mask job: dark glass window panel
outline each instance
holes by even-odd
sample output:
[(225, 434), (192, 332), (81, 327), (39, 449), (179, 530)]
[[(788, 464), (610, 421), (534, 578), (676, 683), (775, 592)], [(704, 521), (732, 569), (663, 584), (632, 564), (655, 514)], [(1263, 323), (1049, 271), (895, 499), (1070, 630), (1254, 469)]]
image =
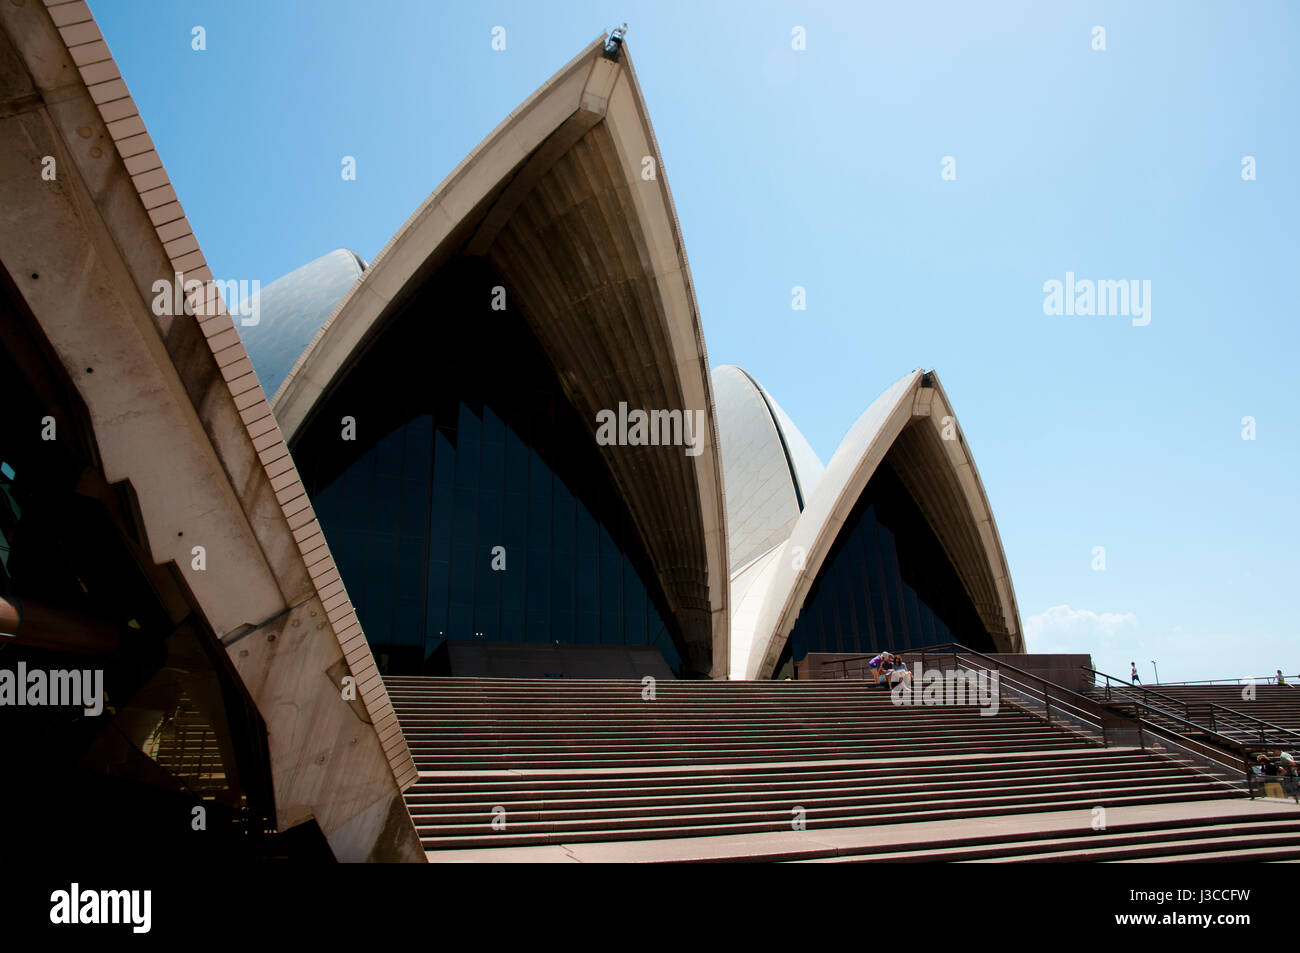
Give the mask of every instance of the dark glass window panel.
[(853, 583), (850, 588), (854, 603), (856, 644), (875, 644), (876, 640), (869, 596), (867, 551), (863, 533), (854, 533), (846, 546), (851, 568), (850, 575)]
[(552, 532), (552, 547), (558, 558), (572, 560), (575, 546), (575, 510), (574, 499), (565, 486), (558, 479), (554, 484)]
[(506, 479), (505, 488), (506, 492), (527, 496), (528, 486), (529, 448), (513, 430), (507, 430), (505, 442), (505, 465)]
[(521, 642), (526, 641), (526, 623), (525, 612), (522, 608), (503, 608), (501, 613), (502, 625), (502, 641), (515, 642)]
[(933, 610), (922, 601), (918, 599), (917, 604), (921, 637), (920, 646), (939, 644), (935, 637), (935, 623)]
[(598, 572), (598, 532), (596, 522), (586, 507), (579, 501), (576, 506), (575, 521), (575, 552), (576, 560), (575, 583), (575, 642), (579, 644), (595, 644), (599, 642)]
[[(527, 586), (528, 552), (523, 545), (507, 546), (506, 557), (506, 571), (501, 574), (501, 602), (503, 610), (515, 614), (512, 618), (523, 619), (527, 604), (526, 598)], [(516, 638), (506, 640), (523, 640), (523, 629), (518, 625), (512, 625)]]
[[(636, 530), (586, 426), (576, 415), (524, 323), (517, 315), (494, 315), (491, 324), (456, 319), (456, 312), (482, 288), (481, 262), (458, 261), (445, 267), (442, 288), (416, 300), (377, 338), (293, 448), (364, 629), (376, 654), (390, 656), (390, 672), (421, 664), (419, 644), (429, 657), (445, 638), (653, 644), (672, 667), (681, 666), (678, 629), (659, 615), (663, 598)], [(340, 441), (338, 421), (345, 415), (357, 417), (357, 441)], [(493, 546), (505, 546), (506, 571), (492, 571)], [(456, 275), (464, 271), (466, 291), (458, 290)]]
[(506, 426), (499, 416), (489, 407), (484, 407), (482, 415), (482, 441), (486, 452), (487, 448), (494, 446), (503, 451), (506, 438)]
[(527, 544), (529, 548), (548, 552), (551, 548), (552, 518), (552, 485), (551, 472), (536, 453), (531, 453), (529, 467)]
[[(475, 566), (475, 630), (491, 640), (500, 640), (500, 614), (504, 574), (509, 571), (508, 553), (501, 552), (504, 499), (501, 490), (501, 463), (504, 447), (499, 443), (495, 453), (496, 479), (488, 481), (488, 460), (491, 455), (486, 442), (483, 447), (483, 483), (479, 487), (477, 527), (478, 557)], [(492, 568), (500, 565), (503, 554), (506, 558), (506, 570)]]
[(626, 644), (633, 645), (649, 644), (646, 629), (646, 615), (645, 594), (634, 568), (629, 560), (624, 560), (622, 589), (624, 596), (624, 639)]
[(622, 644), (624, 640), (622, 630), (622, 554), (602, 526), (599, 536), (600, 543), (599, 583), (600, 625), (599, 642), (609, 644)]
[(654, 605), (652, 601), (648, 604), (647, 619), (647, 629), (650, 636), (649, 643), (658, 647), (671, 668), (675, 670), (679, 669), (682, 663), (677, 647)]
[(543, 551), (534, 550), (530, 547), (530, 553), (536, 553), (537, 557), (529, 559), (526, 571), (527, 586), (526, 601), (526, 642), (545, 642), (552, 641), (550, 630), (550, 582), (549, 575), (550, 565)]
[(475, 571), (475, 631), (490, 640), (500, 640), (501, 589), (504, 572), (492, 568), (494, 560), (492, 546), (482, 544), (479, 548)]
[(567, 642), (573, 641), (575, 621), (575, 564), (572, 552), (564, 553), (557, 553), (551, 563), (551, 593), (552, 639)]
[(425, 633), (425, 599), (423, 583), (425, 579), (424, 540), (422, 536), (400, 539), (397, 546), (397, 562), (394, 574), (394, 589), (399, 608), (394, 619), (396, 642), (405, 645), (422, 645)]
[(402, 469), (404, 446), (404, 431), (400, 430), (390, 434), (380, 442), (376, 454), (376, 463), (371, 491), (371, 531), (396, 534), (399, 524), (399, 508), (402, 483)]
[[(476, 555), (476, 547), (471, 543), (455, 541), (452, 547), (449, 600), (452, 605), (470, 609), (472, 623), (472, 609), (474, 602), (474, 583)], [(460, 638), (465, 635), (449, 633), (449, 637)]]
[(592, 609), (582, 608), (575, 613), (575, 632), (574, 643), (579, 644), (597, 644), (599, 640), (599, 612)]
[(903, 649), (960, 641), (975, 649), (989, 651), (994, 647), (943, 548), (887, 460), (872, 478), (847, 521), (812, 586), (790, 637), (793, 659), (800, 662), (808, 652), (873, 653), (882, 649)]
[(470, 407), (463, 403), (459, 407), (457, 430), (457, 464), (455, 476), (456, 487), (475, 489), (479, 486), (480, 466), (481, 423), (479, 419)]
[(475, 637), (473, 627), (473, 606), (469, 604), (462, 604), (452, 603), (449, 610), (448, 639), (453, 639), (465, 641), (472, 641)]
[(904, 610), (908, 632), (904, 647), (910, 647), (914, 644), (918, 646), (924, 644), (920, 624), (918, 609), (918, 602), (915, 591), (909, 586), (904, 583), (903, 590), (903, 596)]
[(481, 459), (480, 490), (485, 493), (490, 493), (499, 497), (505, 489), (505, 446), (503, 441), (484, 441), (481, 446)]
[[(477, 537), (477, 487), (458, 484), (451, 490), (452, 506), (452, 540), (457, 543), (473, 543)], [(458, 452), (458, 461), (462, 455)]]
[(842, 652), (853, 651), (853, 647), (860, 643), (860, 634), (857, 630), (852, 611), (852, 593), (857, 588), (851, 572), (851, 560), (840, 560), (837, 572), (838, 599), (835, 604), (835, 623), (837, 631), (836, 641)]
[(890, 635), (889, 648), (901, 647), (906, 640), (906, 626), (903, 614), (902, 593), (903, 585), (897, 555), (897, 540), (893, 530), (882, 524), (878, 527), (877, 534), (881, 547), (880, 552), (885, 583), (884, 587)]
[(373, 630), (389, 645), (393, 639), (393, 605), (394, 589), (392, 577), (395, 567), (396, 537), (391, 533), (372, 533), (365, 540), (366, 563), (363, 574), (365, 584), (359, 595), (353, 596), (359, 614), (364, 610), (368, 628)]
[(485, 489), (479, 492), (475, 537), (489, 552), (495, 547), (504, 545), (503, 531), (504, 519), (504, 495), (497, 490), (489, 491)]
[(445, 637), (448, 625), (447, 616), (450, 600), (450, 560), (429, 560), (428, 577), (426, 623), (426, 652), (430, 654)]
[[(888, 620), (886, 583), (881, 553), (882, 545), (882, 529), (877, 522), (874, 507), (868, 506), (864, 518), (862, 530), (864, 543), (869, 561), (867, 569), (867, 583), (871, 601), (871, 610), (875, 640), (871, 646), (883, 649), (890, 644), (892, 635)], [(796, 660), (802, 657), (802, 653), (796, 653)]]
[(401, 506), (399, 518), (399, 531), (403, 538), (424, 541), (427, 537), (431, 481), (431, 458), (432, 420), (430, 416), (424, 415), (406, 427), (401, 479)]

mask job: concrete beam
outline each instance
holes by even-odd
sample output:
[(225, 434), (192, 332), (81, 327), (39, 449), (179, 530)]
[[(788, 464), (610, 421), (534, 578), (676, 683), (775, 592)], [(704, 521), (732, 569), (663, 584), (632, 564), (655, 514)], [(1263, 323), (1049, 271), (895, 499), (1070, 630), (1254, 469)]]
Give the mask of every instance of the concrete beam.
[[(271, 414), (259, 391), (247, 386), (246, 356), (228, 314), (155, 313), (153, 287), (178, 273), (202, 283), (212, 278), (106, 46), (84, 4), (0, 6), (0, 259), (84, 401), (108, 482), (129, 481), (139, 503), (150, 559), (176, 564), (210, 626), (226, 644), (268, 728), (278, 821), (283, 829), (307, 816), (315, 817), (341, 860), (422, 858), (410, 815), (391, 809), (416, 774), (400, 732), (382, 741), (374, 725), (393, 714), (370, 655), (352, 656), (351, 671), (362, 685), (363, 719), (330, 680), (361, 632), (347, 612), (331, 624), (321, 612), (320, 591), (330, 580), (332, 557), (308, 564), (303, 555), (320, 547), (310, 534), (315, 521), (301, 493), (272, 488), (272, 479), (294, 470), (281, 439), (258, 453), (248, 427)], [(314, 622), (270, 655), (248, 649), (303, 613)], [(193, 547), (204, 546), (206, 568), (195, 566)], [(310, 714), (312, 731), (302, 731), (304, 712)], [(214, 298), (206, 288), (189, 301)], [(55, 177), (41, 176), (53, 158)]]

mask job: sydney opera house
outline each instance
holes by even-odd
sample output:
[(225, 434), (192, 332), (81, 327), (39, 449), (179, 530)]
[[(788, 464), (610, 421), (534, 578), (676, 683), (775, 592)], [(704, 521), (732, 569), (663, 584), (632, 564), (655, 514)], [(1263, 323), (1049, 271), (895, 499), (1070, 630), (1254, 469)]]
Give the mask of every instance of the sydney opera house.
[[(454, 642), (648, 646), (679, 676), (750, 679), (787, 675), (807, 651), (848, 652), (960, 642), (991, 651), (1021, 652), (1019, 619), (1001, 542), (972, 458), (936, 374), (913, 372), (895, 383), (864, 412), (826, 468), (770, 394), (742, 368), (709, 365), (683, 243), (666, 178), (630, 60), (602, 39), (577, 56), (486, 139), (368, 264), (348, 250), (334, 251), (272, 284), (261, 294), (258, 323), (240, 331), (372, 648), (386, 673), (444, 670)], [(619, 406), (696, 414), (705, 421), (696, 446), (595, 440), (597, 415)], [(504, 571), (492, 567), (495, 546), (503, 547)]]
[[(761, 762), (847, 763), (891, 712), (863, 681), (816, 677), (826, 662), (960, 644), (976, 659), (1030, 658), (994, 513), (950, 398), (933, 369), (905, 372), (867, 404), (829, 461), (822, 461), (765, 387), (740, 366), (711, 366), (672, 193), (627, 47), (619, 33), (592, 42), (513, 112), (452, 171), (370, 262), (340, 248), (263, 287), (251, 322), (230, 313), (130, 94), (84, 2), (45, 2), (0, 10), (3, 314), (0, 516), (0, 665), (104, 670), (105, 716), (66, 707), (13, 708), (24, 730), (7, 733), (5, 756), (44, 780), (5, 791), (8, 810), (67, 810), (65, 787), (91, 791), (141, 841), (183, 853), (332, 856), (341, 860), (421, 860), (437, 850), (560, 844), (563, 822), (531, 811), (503, 831), (489, 814), (509, 790), (465, 794), (461, 772), (607, 770), (730, 771), (752, 790), (756, 816), (684, 827), (685, 835), (789, 829), (790, 797), (752, 773)], [(889, 728), (898, 756), (922, 757), (926, 739), (1017, 765), (1033, 783), (1057, 770), (1073, 779), (1030, 804), (1040, 815), (1096, 802), (1080, 777), (1137, 779), (1154, 750), (1113, 744), (1118, 728), (1096, 747), (1048, 735), (1087, 689), (1071, 682), (1045, 722), (1027, 707), (988, 719), (955, 713), (929, 734)], [(845, 827), (880, 809), (881, 793), (825, 807)], [(597, 440), (600, 419), (632, 409), (651, 425)], [(1195, 778), (1178, 805), (1215, 793), (1244, 804), (1229, 782)], [(641, 724), (644, 677), (655, 676), (663, 721)], [(176, 280), (185, 306), (157, 313), (155, 284)], [(619, 818), (630, 808), (586, 803), (569, 816)], [(655, 838), (674, 822), (660, 817), (629, 828)], [(197, 816), (230, 835), (201, 839)], [(877, 784), (868, 765), (853, 792)]]

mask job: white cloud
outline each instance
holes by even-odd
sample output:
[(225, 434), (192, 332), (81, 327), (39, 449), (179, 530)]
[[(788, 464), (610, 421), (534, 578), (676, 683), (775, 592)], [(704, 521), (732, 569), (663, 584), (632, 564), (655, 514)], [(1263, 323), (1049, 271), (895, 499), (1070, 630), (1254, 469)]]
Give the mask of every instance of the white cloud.
[(1028, 651), (1039, 653), (1062, 653), (1077, 652), (1090, 654), (1109, 647), (1117, 636), (1133, 639), (1138, 622), (1134, 613), (1098, 613), (1084, 609), (1073, 609), (1067, 605), (1053, 606), (1026, 620), (1025, 630)]

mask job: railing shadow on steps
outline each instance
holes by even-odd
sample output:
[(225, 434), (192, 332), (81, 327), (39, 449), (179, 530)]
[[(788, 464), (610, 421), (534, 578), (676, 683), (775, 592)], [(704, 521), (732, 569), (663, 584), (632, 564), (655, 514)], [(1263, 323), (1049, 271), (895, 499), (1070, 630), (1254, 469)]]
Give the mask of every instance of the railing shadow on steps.
[[(919, 659), (922, 673), (928, 668), (942, 670), (957, 669), (987, 676), (998, 674), (999, 699), (1059, 730), (1064, 729), (1093, 744), (1108, 747), (1131, 747), (1155, 751), (1180, 762), (1237, 793), (1253, 792), (1250, 753), (1244, 751), (1240, 759), (1152, 719), (1153, 713), (1197, 733), (1206, 733), (1203, 727), (1133, 699), (1125, 705), (1105, 705), (1093, 698), (956, 642), (897, 652), (899, 659)], [(826, 663), (828, 667), (841, 665), (842, 677), (848, 677), (848, 663), (858, 661), (860, 670), (873, 655), (843, 657)], [(1230, 744), (1232, 749), (1252, 747), (1211, 731), (1207, 733)]]

